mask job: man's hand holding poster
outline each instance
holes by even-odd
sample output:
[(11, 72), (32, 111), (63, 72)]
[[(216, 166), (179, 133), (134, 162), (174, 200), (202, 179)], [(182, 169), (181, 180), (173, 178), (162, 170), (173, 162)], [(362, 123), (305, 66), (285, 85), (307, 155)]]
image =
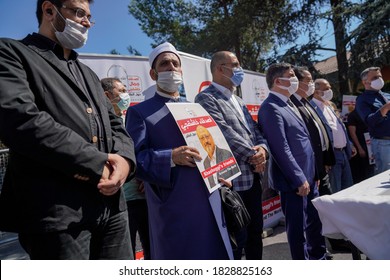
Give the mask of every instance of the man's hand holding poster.
[(218, 126), (212, 118), (201, 105), (193, 103), (167, 103), (166, 105), (172, 114), (188, 146), (197, 148), (201, 155), (202, 161), (195, 162), (210, 192), (217, 190), (220, 186), (218, 178), (222, 178), (230, 181), (242, 174), (235, 159), (223, 135)]

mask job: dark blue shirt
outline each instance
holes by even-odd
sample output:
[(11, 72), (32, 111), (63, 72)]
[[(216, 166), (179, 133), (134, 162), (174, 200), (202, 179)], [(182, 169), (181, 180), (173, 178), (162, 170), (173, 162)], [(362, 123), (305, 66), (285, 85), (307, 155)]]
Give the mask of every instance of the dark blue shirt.
[(390, 94), (380, 91), (365, 90), (362, 95), (357, 98), (356, 105), (356, 109), (359, 115), (363, 121), (367, 124), (370, 134), (373, 138), (390, 137), (390, 115), (389, 111), (385, 117), (381, 116), (380, 108), (388, 102), (390, 101)]

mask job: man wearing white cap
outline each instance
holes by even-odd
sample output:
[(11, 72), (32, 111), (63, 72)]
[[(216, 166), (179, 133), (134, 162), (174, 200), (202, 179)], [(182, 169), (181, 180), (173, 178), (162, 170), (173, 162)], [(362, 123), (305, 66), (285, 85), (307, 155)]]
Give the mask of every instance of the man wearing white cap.
[(187, 146), (183, 137), (173, 117), (165, 105), (168, 102), (180, 102), (178, 88), (182, 82), (182, 73), (180, 57), (174, 46), (166, 42), (156, 47), (149, 56), (151, 78), (157, 82), (157, 91), (153, 97), (128, 109), (126, 116), (126, 128), (134, 141), (137, 161), (139, 165), (138, 172), (136, 176), (145, 182), (145, 190), (148, 204), (150, 227), (151, 259), (233, 259), (229, 237), (225, 226), (222, 222), (222, 211), (221, 200), (218, 192), (209, 193), (203, 179), (197, 169), (194, 160), (202, 160), (197, 148)]

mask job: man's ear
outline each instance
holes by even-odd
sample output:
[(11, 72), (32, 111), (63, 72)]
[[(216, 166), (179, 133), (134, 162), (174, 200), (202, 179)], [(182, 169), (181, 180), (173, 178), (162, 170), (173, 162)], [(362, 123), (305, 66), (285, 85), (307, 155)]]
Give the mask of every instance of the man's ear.
[(279, 78), (275, 78), (273, 82), (273, 86), (277, 85), (281, 85), (280, 84)]
[(42, 18), (45, 17), (47, 17), (51, 19), (54, 18), (53, 6), (55, 6), (49, 1), (45, 1), (44, 3), (43, 1), (42, 8)]
[(158, 75), (159, 74), (157, 74), (155, 69), (150, 69), (150, 73), (149, 71), (150, 77), (153, 79), (151, 80), (157, 81)]

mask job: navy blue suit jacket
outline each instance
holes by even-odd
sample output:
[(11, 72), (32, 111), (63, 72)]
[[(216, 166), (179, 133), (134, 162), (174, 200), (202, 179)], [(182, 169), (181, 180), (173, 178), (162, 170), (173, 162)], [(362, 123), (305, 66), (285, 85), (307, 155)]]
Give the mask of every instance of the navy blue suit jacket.
[(314, 153), (311, 144), (310, 137), (304, 122), (287, 104), (274, 94), (270, 93), (268, 97), (263, 103), (258, 114), (259, 124), (268, 143), (271, 155), (270, 160), (269, 173), (270, 186), (277, 190), (285, 192), (296, 192), (298, 188), (306, 181), (312, 186), (314, 185), (315, 171), (315, 162)]

